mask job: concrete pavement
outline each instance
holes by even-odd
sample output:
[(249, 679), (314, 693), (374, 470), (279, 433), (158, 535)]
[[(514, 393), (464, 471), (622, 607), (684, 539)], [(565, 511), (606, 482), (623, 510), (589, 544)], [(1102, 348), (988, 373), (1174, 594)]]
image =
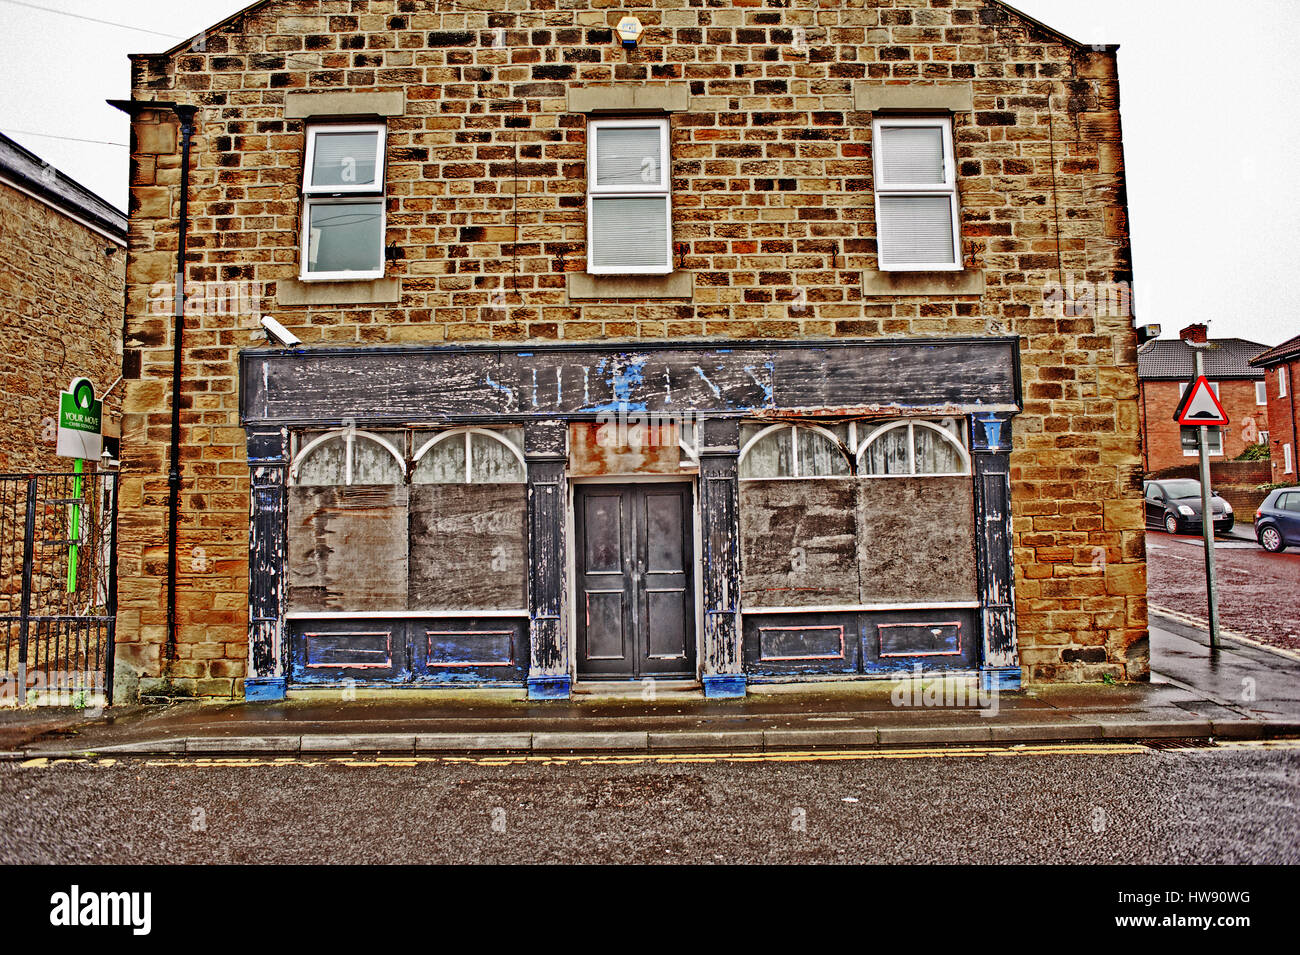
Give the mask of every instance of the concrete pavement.
[(339, 693), (321, 693), (277, 703), (195, 702), (115, 709), (98, 719), (27, 711), (42, 724), (22, 735), (20, 713), (0, 721), (8, 758), (61, 757), (89, 754), (276, 754), (614, 751), (618, 752), (779, 750), (933, 744), (1214, 737), (1240, 739), (1300, 735), (1300, 659), (1230, 639), (1213, 660), (1204, 634), (1178, 621), (1152, 615), (1153, 679), (1148, 685), (1045, 685), (979, 698), (968, 680), (837, 682), (753, 686), (744, 701), (710, 701), (676, 687), (644, 700), (638, 693), (596, 691), (565, 702), (529, 703), (520, 691), (389, 691), (373, 698), (342, 699)]

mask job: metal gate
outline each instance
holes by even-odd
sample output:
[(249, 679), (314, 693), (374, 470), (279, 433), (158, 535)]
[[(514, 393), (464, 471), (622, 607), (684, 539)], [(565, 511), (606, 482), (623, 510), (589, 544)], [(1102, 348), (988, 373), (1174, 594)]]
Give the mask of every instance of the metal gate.
[(48, 473), (32, 475), (0, 475), (0, 681), (0, 705), (27, 704), (89, 706), (111, 703), (116, 602), (116, 532), (117, 474), (111, 472), (94, 474)]

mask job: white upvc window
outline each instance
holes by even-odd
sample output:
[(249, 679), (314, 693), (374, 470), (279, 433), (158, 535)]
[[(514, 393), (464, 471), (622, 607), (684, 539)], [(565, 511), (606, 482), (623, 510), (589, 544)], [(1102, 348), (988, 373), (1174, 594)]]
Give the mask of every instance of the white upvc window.
[(873, 160), (879, 270), (884, 271), (961, 271), (962, 264), (952, 121), (949, 117), (881, 118), (873, 120)]
[(1267, 390), (1266, 381), (1261, 380), (1256, 382), (1256, 402), (1258, 406), (1263, 406), (1267, 404)]
[(308, 127), (304, 171), (300, 277), (304, 280), (360, 280), (380, 278), (384, 273), (384, 247), (386, 228), (385, 175), (384, 163), (386, 135), (384, 124), (321, 124)]
[(594, 274), (667, 274), (672, 271), (671, 170), (669, 151), (669, 124), (667, 119), (608, 119), (590, 121), (588, 130), (587, 272)]
[[(1194, 457), (1199, 456), (1199, 426), (1182, 426), (1180, 430), (1180, 438), (1184, 457)], [(1217, 427), (1207, 427), (1207, 448), (1209, 456), (1219, 456), (1223, 455), (1222, 438), (1222, 431)]]
[(1287, 386), (1286, 369), (1284, 365), (1277, 369), (1278, 393), (1278, 397), (1287, 397)]
[(1291, 444), (1283, 444), (1284, 462), (1284, 473), (1289, 474), (1293, 472), (1293, 452)]

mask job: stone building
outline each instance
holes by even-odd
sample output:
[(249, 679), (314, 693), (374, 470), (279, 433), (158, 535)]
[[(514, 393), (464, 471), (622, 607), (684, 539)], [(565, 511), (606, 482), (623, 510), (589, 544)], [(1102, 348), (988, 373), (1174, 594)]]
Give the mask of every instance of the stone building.
[(1253, 357), (1249, 363), (1264, 374), (1263, 386), (1265, 391), (1270, 424), (1269, 437), (1272, 483), (1291, 484), (1300, 483), (1296, 476), (1300, 466), (1297, 456), (1300, 451), (1300, 415), (1297, 411), (1296, 387), (1300, 382), (1300, 335)]
[(1232, 461), (1249, 447), (1269, 440), (1271, 428), (1263, 371), (1251, 365), (1251, 360), (1267, 346), (1239, 338), (1207, 339), (1207, 326), (1195, 323), (1181, 330), (1179, 339), (1159, 339), (1143, 344), (1138, 353), (1139, 403), (1143, 439), (1142, 456), (1144, 470), (1148, 474), (1197, 462), (1198, 454), (1198, 428), (1182, 427), (1173, 418), (1186, 388), (1195, 381), (1194, 345), (1210, 346), (1203, 351), (1204, 372), (1231, 422), (1227, 427), (1209, 429), (1211, 461)]
[[(757, 682), (881, 676), (915, 668), (970, 674), (1001, 688), (1029, 680), (1145, 679), (1148, 668), (1135, 335), (1130, 314), (1061, 291), (1131, 283), (1116, 48), (1082, 45), (1000, 3), (980, 0), (843, 0), (799, 6), (654, 0), (626, 9), (602, 3), (268, 0), (166, 53), (132, 57), (133, 149), (117, 673), (138, 676), (143, 688), (265, 698), (315, 685), (511, 684), (535, 698), (567, 697), (575, 681), (673, 679), (728, 697)], [(172, 384), (173, 318), (159, 312), (184, 241), (182, 375)], [(167, 561), (171, 401), (180, 407), (175, 562)], [(262, 315), (287, 329), (268, 342)]]
[[(0, 473), (71, 470), (71, 461), (55, 455), (59, 395), (75, 377), (87, 376), (102, 395), (121, 374), (124, 294), (126, 267), (126, 215), (6, 136), (0, 137), (0, 309), (4, 319), (6, 363), (0, 375)], [(113, 422), (121, 402), (121, 386), (106, 396), (105, 416)]]

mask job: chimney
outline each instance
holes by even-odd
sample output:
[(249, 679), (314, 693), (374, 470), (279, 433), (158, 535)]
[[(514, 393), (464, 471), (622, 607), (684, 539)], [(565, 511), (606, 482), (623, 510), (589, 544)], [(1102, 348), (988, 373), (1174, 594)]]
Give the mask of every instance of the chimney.
[(1182, 341), (1190, 343), (1205, 344), (1207, 341), (1207, 325), (1203, 324), (1191, 324), (1180, 331), (1179, 336)]

